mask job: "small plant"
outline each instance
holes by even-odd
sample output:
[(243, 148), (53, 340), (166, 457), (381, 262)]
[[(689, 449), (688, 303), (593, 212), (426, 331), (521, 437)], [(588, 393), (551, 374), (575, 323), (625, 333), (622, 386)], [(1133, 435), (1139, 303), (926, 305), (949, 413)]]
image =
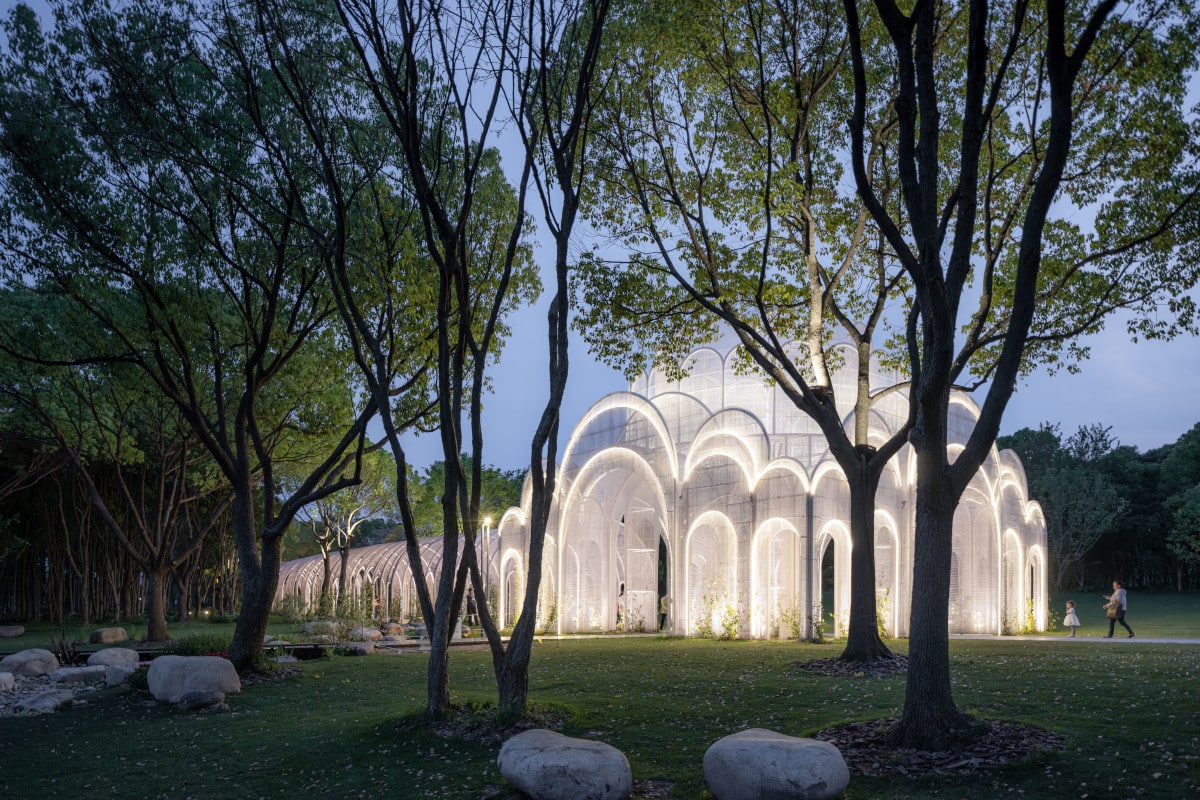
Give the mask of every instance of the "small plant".
[(295, 624), (304, 621), (307, 617), (307, 610), (303, 601), (299, 595), (289, 594), (282, 599), (277, 605), (276, 610), (283, 622), (289, 624)]
[(82, 659), (78, 649), (83, 643), (81, 639), (73, 636), (69, 637), (63, 628), (57, 636), (51, 635), (50, 639), (51, 645), (51, 650), (62, 666), (69, 666), (79, 663)]
[(724, 641), (730, 641), (738, 638), (738, 629), (742, 618), (737, 606), (727, 598), (723, 604), (718, 608), (718, 618), (717, 623), (718, 627), (716, 639)]
[(132, 691), (149, 692), (148, 681), (148, 676), (149, 666), (138, 666), (126, 679), (125, 683)]
[(798, 605), (793, 604), (785, 607), (781, 605), (777, 607), (777, 614), (778, 636), (782, 638), (787, 638), (793, 640), (799, 640), (801, 636), (801, 625), (802, 619)]
[(888, 638), (891, 618), (891, 602), (889, 590), (887, 587), (881, 589), (877, 589), (876, 596), (876, 617), (878, 632), (880, 638)]
[(810, 627), (812, 632), (806, 641), (813, 643), (822, 643), (825, 641), (824, 630), (824, 611), (822, 603), (816, 603), (813, 607), (812, 613), (809, 620)]
[(731, 599), (723, 578), (713, 578), (704, 582), (696, 620), (696, 631), (702, 637), (728, 640), (737, 639), (741, 618), (738, 605)]

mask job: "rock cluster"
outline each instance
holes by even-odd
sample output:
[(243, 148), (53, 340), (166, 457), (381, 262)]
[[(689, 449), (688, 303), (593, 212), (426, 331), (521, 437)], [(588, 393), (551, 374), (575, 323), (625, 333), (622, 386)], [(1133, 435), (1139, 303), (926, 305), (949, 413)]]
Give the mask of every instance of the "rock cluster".
[(91, 683), (58, 683), (49, 675), (30, 677), (15, 677), (8, 673), (0, 673), (0, 687), (6, 683), (2, 675), (8, 674), (13, 680), (7, 689), (0, 689), (0, 718), (20, 714), (48, 713), (78, 701), (79, 698), (97, 689), (98, 685)]

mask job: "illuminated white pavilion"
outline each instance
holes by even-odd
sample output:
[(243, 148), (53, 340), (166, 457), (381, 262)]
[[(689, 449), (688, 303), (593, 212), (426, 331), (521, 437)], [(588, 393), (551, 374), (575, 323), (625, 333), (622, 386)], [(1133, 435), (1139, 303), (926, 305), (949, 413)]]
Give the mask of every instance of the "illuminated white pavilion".
[[(539, 621), (544, 630), (566, 633), (615, 629), (620, 604), (625, 629), (654, 629), (661, 595), (669, 596), (668, 631), (679, 636), (721, 628), (723, 619), (743, 637), (810, 636), (822, 610), (832, 613), (836, 636), (843, 632), (850, 608), (848, 487), (817, 426), (759, 374), (748, 373), (734, 346), (696, 348), (683, 380), (673, 381), (657, 370), (633, 382), (628, 391), (606, 395), (583, 416), (565, 448), (544, 554)], [(993, 450), (962, 497), (954, 522), (950, 615), (951, 633), (1001, 633), (1046, 626), (1047, 606), (1045, 523), (1039, 505), (1028, 499), (1024, 469), (1014, 452)], [(912, 578), (916, 457), (907, 444), (885, 469), (876, 498), (876, 586), (888, 634), (907, 636)], [(508, 624), (519, 609), (526, 577), (528, 486), (520, 507), (507, 510), (499, 524), (499, 613)], [(906, 416), (906, 398), (896, 393), (871, 412), (871, 441), (881, 444)], [(979, 409), (966, 394), (955, 394), (951, 408), (951, 449), (962, 449)], [(855, 350), (847, 346), (842, 354), (847, 365), (833, 377), (838, 398), (853, 398)], [(871, 386), (881, 388), (898, 383), (897, 376), (874, 371)]]
[[(850, 606), (848, 487), (817, 426), (761, 375), (749, 372), (732, 343), (695, 349), (683, 380), (675, 381), (656, 371), (597, 401), (578, 423), (565, 448), (544, 551), (538, 627), (552, 633), (615, 630), (619, 605), (624, 629), (655, 629), (660, 596), (669, 597), (668, 632), (690, 636), (729, 626), (741, 637), (812, 636), (821, 614), (832, 615), (835, 636), (843, 633)], [(1025, 474), (1016, 453), (993, 449), (962, 497), (954, 522), (949, 628), (957, 633), (1002, 633), (1046, 626), (1047, 603), (1045, 522), (1038, 504), (1028, 499)], [(907, 636), (913, 556), (916, 457), (907, 444), (884, 470), (876, 498), (876, 591), (888, 634)], [(520, 508), (509, 508), (487, 540), (489, 594), (504, 626), (512, 623), (521, 606), (527, 573), (529, 490), (527, 483)], [(354, 593), (369, 584), (385, 608), (411, 618), (417, 614), (414, 584), (402, 543), (351, 549), (348, 569)], [(284, 563), (277, 600), (291, 594), (312, 607), (320, 590), (320, 556)], [(869, 425), (872, 443), (881, 444), (906, 416), (906, 398), (897, 392), (874, 408)], [(979, 411), (965, 393), (951, 398), (950, 450), (962, 449)], [(845, 346), (834, 384), (848, 422), (852, 414), (855, 349)], [(442, 540), (435, 536), (422, 544), (430, 587), (436, 589)], [(894, 386), (899, 377), (874, 369), (871, 387)], [(334, 581), (340, 572), (335, 553)]]

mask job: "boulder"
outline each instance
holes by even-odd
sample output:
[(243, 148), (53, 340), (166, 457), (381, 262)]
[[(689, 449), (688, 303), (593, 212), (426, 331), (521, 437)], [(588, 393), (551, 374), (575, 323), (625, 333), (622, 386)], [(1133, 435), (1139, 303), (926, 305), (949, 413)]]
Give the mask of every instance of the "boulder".
[(344, 645), (346, 655), (355, 656), (361, 656), (372, 655), (374, 652), (374, 645), (370, 642), (351, 642)]
[(107, 667), (103, 665), (95, 665), (80, 667), (63, 667), (51, 673), (50, 678), (54, 683), (80, 683), (105, 680)]
[(28, 677), (38, 677), (50, 674), (59, 668), (59, 663), (54, 654), (47, 650), (38, 648), (32, 648), (15, 653), (0, 660), (0, 671), (11, 673), (15, 676)]
[(9, 691), (13, 689), (15, 685), (15, 678), (13, 674), (8, 672), (0, 672), (0, 691)]
[(386, 622), (383, 627), (383, 633), (388, 636), (394, 636), (403, 635), (404, 631), (404, 627), (402, 624), (395, 622)]
[(356, 627), (350, 631), (350, 639), (357, 641), (367, 641), (372, 642), (377, 641), (383, 636), (379, 629), (372, 627)]
[(500, 772), (511, 785), (535, 800), (623, 800), (631, 795), (632, 775), (628, 760), (622, 752), (605, 743), (573, 738), (546, 729), (532, 729), (509, 738), (500, 749), (497, 761)]
[(89, 656), (86, 663), (90, 666), (97, 666), (122, 665), (136, 668), (140, 660), (138, 652), (134, 649), (113, 647), (99, 650)]
[(74, 700), (74, 692), (69, 690), (55, 690), (41, 693), (27, 697), (16, 704), (15, 709), (35, 713), (52, 713), (72, 704)]
[(90, 643), (108, 644), (126, 641), (129, 639), (128, 632), (122, 627), (99, 628), (91, 633), (90, 638)]
[(15, 638), (21, 636), (25, 633), (25, 628), (20, 625), (6, 625), (4, 626), (0, 626), (0, 638)]
[(151, 694), (161, 702), (178, 703), (186, 693), (196, 691), (216, 691), (228, 694), (241, 692), (241, 682), (233, 665), (228, 659), (217, 656), (179, 656), (170, 655), (158, 657), (151, 662), (147, 679)]
[(126, 682), (130, 675), (137, 669), (137, 665), (113, 664), (105, 666), (105, 679), (107, 687), (112, 687), (120, 685)]
[(229, 710), (225, 702), (225, 696), (222, 692), (210, 690), (201, 690), (188, 692), (180, 698), (176, 705), (179, 710), (186, 711), (217, 710)]
[(757, 800), (768, 797), (793, 798), (800, 800), (824, 800), (837, 797), (845, 790), (849, 782), (848, 768), (839, 750), (829, 743), (813, 739), (793, 737), (763, 729), (748, 729), (720, 739), (709, 748), (702, 761), (705, 779), (717, 800)]
[(375, 644), (382, 646), (391, 647), (397, 647), (402, 645), (404, 640), (400, 636), (392, 635), (386, 635)]

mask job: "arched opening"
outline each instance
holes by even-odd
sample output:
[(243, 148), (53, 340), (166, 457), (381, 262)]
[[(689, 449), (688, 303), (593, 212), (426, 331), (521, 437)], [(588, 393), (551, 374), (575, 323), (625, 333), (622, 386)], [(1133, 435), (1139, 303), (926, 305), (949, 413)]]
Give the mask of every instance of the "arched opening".
[(1027, 615), (1026, 592), (1023, 587), (1023, 559), (1019, 540), (1013, 531), (1008, 530), (1003, 537), (1001, 560), (1002, 569), (1001, 601), (1003, 605), (1003, 615), (1001, 632), (1005, 634), (1016, 634), (1025, 632), (1028, 627)]
[(800, 577), (800, 542), (798, 534), (791, 524), (781, 519), (775, 519), (762, 524), (754, 539), (751, 570), (751, 581), (753, 600), (751, 611), (751, 634), (760, 638), (799, 638), (802, 628), (802, 617), (799, 599)]
[(499, 595), (500, 607), (500, 627), (511, 627), (515, 625), (520, 613), (524, 592), (524, 576), (519, 555), (513, 550), (508, 550), (503, 556), (501, 566), (501, 582)]
[(821, 592), (819, 625), (821, 625), (821, 633), (826, 636), (837, 636), (837, 612), (835, 596), (835, 549), (832, 545), (832, 540), (827, 540), (822, 550), (820, 561), (821, 577), (820, 584)]
[(578, 493), (572, 496), (562, 521), (560, 631), (565, 632), (611, 630), (620, 627), (633, 631), (656, 630), (660, 592), (660, 545), (666, 532), (665, 501), (656, 475), (645, 461), (629, 450), (616, 450), (589, 463), (576, 483)]
[(717, 512), (708, 512), (694, 525), (688, 537), (687, 554), (687, 633), (705, 636), (719, 635), (727, 621), (736, 614), (737, 602), (736, 563), (736, 541), (733, 527), (727, 517)]
[(844, 635), (849, 622), (850, 592), (850, 543), (848, 530), (842, 522), (836, 521), (827, 524), (820, 533), (816, 547), (818, 574), (820, 590), (820, 623), (824, 634), (835, 637)]

